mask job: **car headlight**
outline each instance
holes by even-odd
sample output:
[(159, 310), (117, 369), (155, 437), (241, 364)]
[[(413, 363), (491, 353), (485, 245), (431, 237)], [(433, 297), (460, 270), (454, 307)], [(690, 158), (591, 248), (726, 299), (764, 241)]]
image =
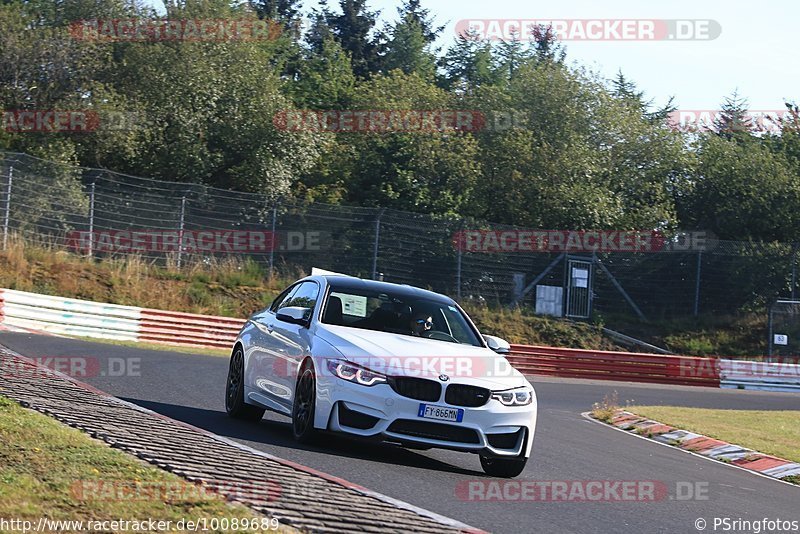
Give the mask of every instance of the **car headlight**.
[(531, 404), (533, 400), (533, 390), (526, 387), (524, 388), (520, 388), (502, 391), (492, 391), (492, 398), (499, 401), (506, 406), (522, 406)]
[(387, 379), (385, 375), (372, 371), (364, 367), (359, 366), (343, 360), (328, 360), (327, 363), (328, 370), (334, 375), (343, 380), (369, 387), (377, 384), (386, 383)]

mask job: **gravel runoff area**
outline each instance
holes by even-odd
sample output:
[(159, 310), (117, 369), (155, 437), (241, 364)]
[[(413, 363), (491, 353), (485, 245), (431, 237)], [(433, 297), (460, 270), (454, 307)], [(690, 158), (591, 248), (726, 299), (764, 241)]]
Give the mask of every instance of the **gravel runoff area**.
[(247, 447), (217, 435), (155, 413), (102, 392), (60, 373), (50, 370), (0, 345), (0, 393), (28, 408), (41, 412), (139, 458), (191, 481), (208, 485), (231, 500), (242, 502), (257, 512), (276, 518), (283, 524), (313, 532), (431, 532), (483, 532), (467, 525), (399, 501), (337, 478)]

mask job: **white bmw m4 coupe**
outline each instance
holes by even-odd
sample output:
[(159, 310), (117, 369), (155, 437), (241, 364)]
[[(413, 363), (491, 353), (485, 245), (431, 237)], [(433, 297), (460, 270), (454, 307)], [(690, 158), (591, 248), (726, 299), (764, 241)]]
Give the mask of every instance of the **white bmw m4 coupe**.
[(514, 477), (522, 472), (531, 453), (537, 414), (537, 399), (531, 383), (507, 362), (508, 343), (496, 337), (481, 335), (466, 313), (452, 299), (436, 293), (408, 286), (338, 275), (320, 275), (303, 278), (284, 290), (269, 307), (250, 316), (233, 345), (226, 387), (226, 410), (231, 417), (258, 421), (267, 409), (290, 417), (295, 439), (307, 443), (320, 431), (335, 431), (354, 437), (390, 442), (415, 449), (441, 448), (478, 454), (484, 471), (491, 476)]

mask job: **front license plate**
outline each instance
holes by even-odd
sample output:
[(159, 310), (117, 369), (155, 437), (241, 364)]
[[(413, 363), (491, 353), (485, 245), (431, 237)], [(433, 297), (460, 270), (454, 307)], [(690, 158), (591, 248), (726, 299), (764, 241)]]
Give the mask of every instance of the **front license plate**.
[(463, 409), (432, 405), (421, 403), (418, 412), (418, 416), (423, 418), (458, 422), (462, 422), (464, 411)]

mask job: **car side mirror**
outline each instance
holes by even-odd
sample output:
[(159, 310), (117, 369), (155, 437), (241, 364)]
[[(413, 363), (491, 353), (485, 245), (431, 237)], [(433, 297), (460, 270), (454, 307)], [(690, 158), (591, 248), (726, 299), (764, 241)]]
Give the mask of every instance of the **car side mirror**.
[(311, 312), (310, 308), (295, 306), (280, 308), (276, 314), (276, 319), (284, 322), (306, 326), (309, 324), (309, 319)]
[(503, 354), (504, 355), (510, 353), (510, 344), (506, 340), (499, 337), (487, 335), (482, 335), (487, 344), (488, 348), (499, 354)]

